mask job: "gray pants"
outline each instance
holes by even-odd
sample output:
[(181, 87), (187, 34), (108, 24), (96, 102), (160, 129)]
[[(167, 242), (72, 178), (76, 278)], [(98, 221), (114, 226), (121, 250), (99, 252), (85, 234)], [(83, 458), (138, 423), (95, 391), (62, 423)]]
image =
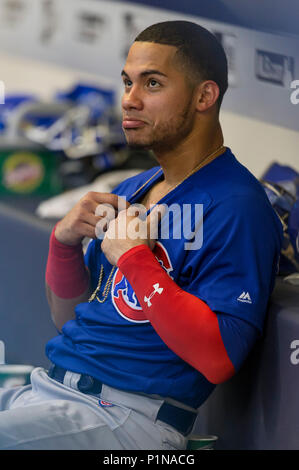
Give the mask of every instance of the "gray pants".
[(94, 396), (81, 393), (77, 388), (79, 374), (67, 372), (62, 384), (50, 378), (45, 370), (41, 368), (35, 368), (31, 375), (31, 385), (4, 389), (0, 389), (0, 450), (13, 450), (18, 449), (51, 450), (66, 449), (75, 450), (80, 449), (93, 450), (140, 449), (144, 450), (185, 449), (187, 439), (172, 427), (156, 419), (157, 413), (163, 401), (149, 397), (125, 392), (103, 385), (100, 396)]

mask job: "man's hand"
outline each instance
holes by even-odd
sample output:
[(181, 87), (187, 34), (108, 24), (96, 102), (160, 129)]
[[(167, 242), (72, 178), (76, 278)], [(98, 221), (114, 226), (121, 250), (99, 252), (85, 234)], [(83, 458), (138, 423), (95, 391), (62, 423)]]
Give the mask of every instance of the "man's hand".
[[(103, 219), (103, 215), (96, 215), (97, 208), (102, 204), (108, 204), (110, 209), (108, 219), (111, 220), (111, 209), (115, 208), (115, 216), (117, 215), (118, 211), (126, 209), (129, 205), (125, 200), (114, 194), (94, 192), (88, 192), (66, 215), (56, 226), (55, 235), (56, 239), (62, 243), (68, 245), (77, 245), (86, 237), (95, 239), (96, 237), (95, 229), (98, 222)], [(97, 212), (103, 214), (103, 211)]]
[(106, 257), (111, 264), (116, 266), (119, 259), (123, 254), (132, 248), (143, 244), (149, 246), (151, 250), (154, 248), (158, 232), (158, 225), (165, 212), (164, 205), (156, 206), (155, 207), (146, 218), (146, 210), (140, 206), (136, 209), (137, 206), (132, 205), (126, 210), (121, 211), (115, 219), (111, 221), (102, 243), (101, 248)]

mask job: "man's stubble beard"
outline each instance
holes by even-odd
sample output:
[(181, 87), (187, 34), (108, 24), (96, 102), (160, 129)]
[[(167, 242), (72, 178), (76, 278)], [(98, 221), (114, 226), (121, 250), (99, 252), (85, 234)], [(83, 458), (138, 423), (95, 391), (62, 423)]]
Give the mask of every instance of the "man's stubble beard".
[(152, 136), (146, 137), (142, 140), (138, 141), (138, 140), (130, 142), (128, 138), (127, 140), (128, 146), (133, 149), (151, 150), (155, 153), (160, 153), (165, 151), (169, 151), (177, 147), (177, 145), (189, 135), (193, 128), (195, 116), (195, 110), (190, 111), (191, 104), (193, 97), (193, 93), (182, 112), (172, 120), (160, 124), (158, 128), (153, 129)]

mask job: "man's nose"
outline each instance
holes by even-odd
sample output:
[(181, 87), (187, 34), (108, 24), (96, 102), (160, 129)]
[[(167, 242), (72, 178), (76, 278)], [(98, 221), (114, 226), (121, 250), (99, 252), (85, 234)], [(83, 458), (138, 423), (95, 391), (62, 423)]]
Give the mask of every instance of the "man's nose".
[(135, 109), (141, 110), (143, 107), (143, 103), (142, 98), (140, 92), (137, 87), (133, 87), (128, 91), (124, 92), (122, 99), (122, 106), (124, 110)]

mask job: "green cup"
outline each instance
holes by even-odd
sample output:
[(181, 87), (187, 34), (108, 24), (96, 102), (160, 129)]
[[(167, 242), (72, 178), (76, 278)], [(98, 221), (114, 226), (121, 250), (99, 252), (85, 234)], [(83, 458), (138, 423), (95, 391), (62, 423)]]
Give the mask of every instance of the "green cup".
[(30, 383), (30, 376), (32, 371), (34, 367), (30, 365), (8, 364), (0, 364), (0, 388), (6, 388), (18, 386), (26, 385)]
[(214, 448), (215, 442), (217, 441), (218, 437), (214, 435), (192, 435), (188, 441), (187, 448), (187, 450), (213, 450)]

